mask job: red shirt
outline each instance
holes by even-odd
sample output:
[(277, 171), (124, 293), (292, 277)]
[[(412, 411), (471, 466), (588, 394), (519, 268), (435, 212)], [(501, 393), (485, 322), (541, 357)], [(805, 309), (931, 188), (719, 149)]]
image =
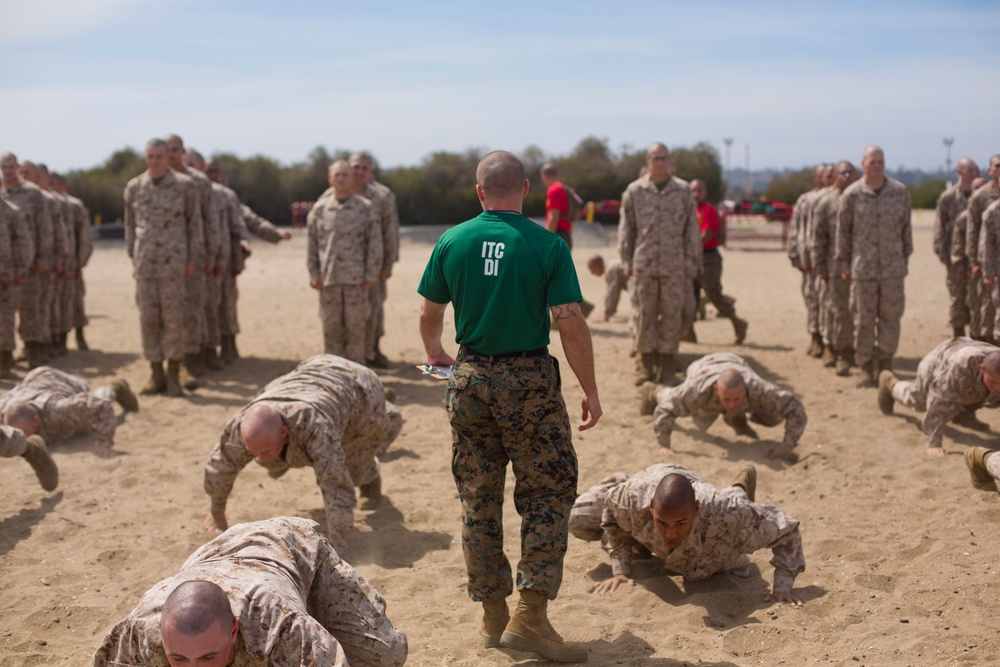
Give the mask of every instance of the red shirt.
[(546, 218), (551, 210), (558, 210), (560, 213), (557, 229), (562, 230), (571, 230), (572, 226), (567, 218), (568, 206), (568, 195), (561, 182), (557, 181), (547, 189), (545, 206)]
[(719, 234), (720, 232), (719, 219), (716, 209), (710, 204), (704, 202), (697, 205), (697, 214), (702, 232), (706, 230), (712, 230), (711, 238), (703, 242), (703, 250), (708, 250), (717, 248), (719, 244)]

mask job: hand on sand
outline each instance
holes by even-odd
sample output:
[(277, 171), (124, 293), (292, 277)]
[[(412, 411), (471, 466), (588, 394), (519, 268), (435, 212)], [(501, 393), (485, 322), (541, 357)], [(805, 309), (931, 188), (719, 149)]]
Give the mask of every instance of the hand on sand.
[(593, 591), (593, 593), (604, 595), (603, 594), (614, 592), (619, 586), (627, 584), (630, 586), (635, 586), (635, 580), (624, 575), (616, 575), (611, 578), (597, 585)]
[(934, 458), (942, 458), (946, 456), (946, 453), (943, 447), (927, 447), (927, 456)]
[(782, 602), (791, 604), (797, 607), (801, 607), (805, 602), (804, 598), (788, 593), (784, 593), (774, 592), (764, 597), (764, 602)]

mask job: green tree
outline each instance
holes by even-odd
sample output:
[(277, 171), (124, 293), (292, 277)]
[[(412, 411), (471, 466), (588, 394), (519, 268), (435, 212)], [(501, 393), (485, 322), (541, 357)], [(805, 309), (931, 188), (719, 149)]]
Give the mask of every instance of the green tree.
[(716, 149), (708, 143), (700, 142), (691, 148), (677, 147), (671, 149), (671, 161), (675, 168), (675, 176), (690, 182), (699, 178), (706, 183), (708, 201), (719, 201), (725, 192), (722, 177), (722, 169)]
[(947, 186), (946, 182), (940, 178), (935, 178), (920, 184), (908, 186), (911, 196), (911, 205), (913, 209), (932, 209), (936, 208), (938, 198), (945, 190)]
[(802, 194), (814, 188), (813, 176), (815, 172), (815, 167), (807, 167), (799, 170), (774, 177), (763, 194), (767, 199), (793, 205)]

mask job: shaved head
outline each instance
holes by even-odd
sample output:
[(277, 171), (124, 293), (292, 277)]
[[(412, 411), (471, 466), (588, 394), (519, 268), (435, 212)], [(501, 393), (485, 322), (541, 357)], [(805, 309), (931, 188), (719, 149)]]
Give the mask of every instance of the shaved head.
[(263, 404), (256, 404), (251, 406), (245, 411), (240, 424), (240, 433), (246, 443), (272, 437), (279, 432), (283, 424), (280, 414), (270, 406)]
[(476, 175), (477, 182), (486, 198), (493, 200), (520, 195), (524, 188), (525, 176), (523, 164), (514, 154), (507, 151), (493, 151), (485, 156), (480, 162), (477, 168)]
[(982, 364), (985, 370), (996, 376), (1000, 376), (1000, 350), (991, 352), (984, 357)]
[(190, 580), (182, 583), (173, 590), (167, 598), (162, 609), (160, 623), (165, 632), (177, 632), (187, 637), (192, 637), (203, 634), (217, 623), (227, 632), (232, 626), (234, 618), (229, 599), (221, 588), (213, 583), (201, 580)]
[(734, 369), (727, 369), (720, 374), (716, 382), (723, 388), (727, 390), (734, 390), (747, 388), (745, 379), (741, 373)]
[(863, 158), (867, 159), (876, 153), (884, 155), (884, 151), (880, 146), (872, 144), (866, 147), (863, 151)]
[(696, 503), (695, 493), (693, 487), (687, 477), (676, 473), (671, 473), (661, 479), (654, 493), (652, 501), (652, 506), (655, 511), (694, 508)]

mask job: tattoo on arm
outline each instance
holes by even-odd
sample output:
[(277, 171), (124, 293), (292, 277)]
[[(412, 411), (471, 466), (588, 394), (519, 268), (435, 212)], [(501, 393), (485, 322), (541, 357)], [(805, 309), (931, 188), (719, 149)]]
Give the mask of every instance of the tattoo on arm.
[(569, 319), (577, 316), (577, 312), (568, 304), (553, 306), (552, 309), (553, 320), (558, 321)]

